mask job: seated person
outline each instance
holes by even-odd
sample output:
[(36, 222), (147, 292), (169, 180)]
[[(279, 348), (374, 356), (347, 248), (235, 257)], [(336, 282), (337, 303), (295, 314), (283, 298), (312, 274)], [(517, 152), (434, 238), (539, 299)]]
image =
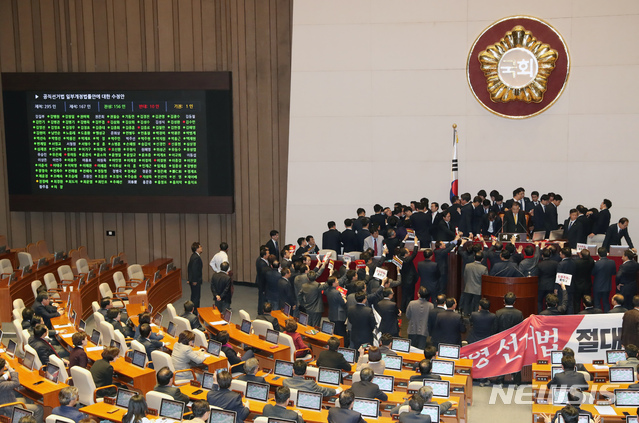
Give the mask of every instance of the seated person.
[[(568, 403), (570, 405), (577, 409), (579, 415), (588, 415), (590, 421), (593, 421), (593, 416), (591, 412), (586, 410), (582, 410), (580, 407), (583, 401), (583, 394), (579, 390), (575, 389), (571, 389), (567, 395)], [(552, 421), (557, 423), (557, 418), (561, 411), (562, 410), (558, 410), (555, 414)]]
[(165, 366), (158, 371), (156, 375), (157, 384), (154, 388), (154, 391), (170, 395), (173, 399), (187, 403), (190, 401), (189, 397), (185, 394), (181, 392), (179, 388), (171, 386), (173, 378), (173, 372), (169, 368)]
[(343, 391), (340, 387), (334, 389), (321, 386), (317, 384), (315, 380), (309, 380), (304, 378), (305, 374), (306, 374), (307, 364), (304, 360), (297, 359), (294, 364), (294, 373), (293, 377), (284, 379), (282, 385), (295, 389), (321, 393), (325, 397), (333, 396)]
[(363, 368), (360, 373), (360, 381), (354, 382), (351, 388), (357, 398), (358, 397), (372, 399), (379, 399), (380, 401), (384, 401), (388, 400), (388, 396), (385, 392), (381, 391), (378, 385), (372, 382), (372, 381), (376, 373), (369, 367)]
[(234, 350), (232, 346), (229, 342), (230, 337), (227, 331), (223, 330), (218, 333), (217, 337), (217, 341), (221, 343), (222, 345), (221, 349), (225, 354), (230, 365), (233, 366), (239, 364), (240, 362), (248, 360), (250, 358), (254, 357), (254, 353), (252, 350), (248, 350), (244, 353), (242, 357), (239, 357), (238, 353)]
[(151, 423), (155, 420), (151, 420), (146, 417), (148, 413), (148, 408), (144, 395), (136, 394), (129, 400), (128, 409), (126, 413), (122, 418), (122, 422), (129, 423)]
[[(35, 350), (43, 366), (49, 363), (49, 356), (53, 354), (59, 356), (55, 348), (51, 344), (48, 338), (48, 331), (47, 327), (43, 324), (37, 324), (34, 329), (34, 337), (27, 343)], [(65, 364), (68, 365), (68, 361), (64, 359)], [(68, 353), (65, 354), (68, 356)]]
[(366, 421), (362, 418), (361, 413), (352, 410), (355, 397), (355, 395), (351, 389), (348, 389), (340, 393), (339, 400), (340, 406), (330, 408), (328, 412), (328, 423), (366, 423)]
[(32, 326), (31, 323), (32, 320), (35, 315), (35, 313), (33, 309), (29, 307), (25, 307), (22, 311), (22, 329), (26, 329), (28, 330), (30, 335), (33, 336), (33, 328), (35, 325)]
[(351, 365), (347, 362), (342, 354), (337, 351), (340, 346), (340, 342), (338, 338), (332, 335), (327, 342), (328, 349), (321, 352), (316, 361), (316, 365), (319, 367), (325, 367), (344, 370), (342, 371), (351, 371)]
[[(639, 383), (629, 384), (629, 388), (634, 389), (639, 388)], [(636, 368), (637, 373), (639, 374), (639, 365), (637, 365)], [(638, 410), (639, 412), (639, 407)]]
[[(568, 347), (565, 347), (562, 351), (562, 357), (565, 356), (569, 355), (573, 357), (574, 359), (575, 353), (574, 355), (574, 350)], [(587, 371), (584, 365), (585, 364), (577, 363), (576, 366), (576, 370), (579, 371)]]
[(305, 423), (300, 412), (296, 410), (290, 410), (286, 408), (290, 397), (290, 389), (285, 386), (276, 387), (274, 399), (276, 404), (266, 404), (263, 409), (262, 416), (267, 417), (273, 417), (291, 420), (300, 423)]
[(61, 416), (73, 420), (77, 423), (81, 420), (88, 417), (86, 414), (82, 413), (75, 407), (79, 400), (79, 392), (77, 387), (73, 386), (69, 386), (59, 391), (59, 398), (60, 406), (53, 409), (52, 414), (57, 416)]
[(382, 354), (378, 347), (374, 346), (370, 346), (368, 350), (368, 355), (364, 354), (364, 349), (361, 345), (359, 348), (359, 357), (356, 368), (358, 371), (368, 367), (369, 368), (373, 369), (374, 372), (378, 374), (383, 374), (385, 369), (385, 363), (382, 359)]
[(195, 306), (193, 302), (189, 300), (185, 302), (184, 307), (184, 313), (180, 316), (187, 319), (191, 325), (191, 329), (204, 330), (199, 320), (198, 316), (194, 314)]
[(633, 344), (629, 344), (625, 346), (625, 351), (627, 356), (626, 360), (622, 360), (616, 363), (615, 366), (627, 366), (636, 367), (639, 363), (639, 359), (637, 358), (638, 350), (637, 346)]
[(231, 384), (232, 378), (231, 374), (226, 370), (222, 370), (222, 371), (214, 375), (218, 389), (210, 390), (207, 395), (207, 400), (209, 405), (219, 407), (225, 410), (235, 411), (237, 414), (236, 423), (242, 422), (249, 416), (249, 402), (242, 403), (242, 395), (229, 389)]
[[(424, 401), (424, 405), (440, 405), (440, 414), (442, 414), (449, 410), (452, 407), (453, 403), (449, 401), (438, 403), (432, 399), (433, 397), (433, 389), (429, 386), (422, 386), (417, 392), (418, 395), (421, 396)], [(393, 408), (390, 411), (391, 416), (398, 414), (401, 405), (409, 405), (409, 398), (404, 403)]]
[[(139, 340), (140, 335), (139, 330), (141, 325), (145, 323), (151, 324), (151, 313), (145, 312), (139, 315), (138, 325), (135, 329), (133, 339)], [(159, 333), (151, 332), (149, 338), (154, 341), (159, 341), (163, 339), (164, 335), (160, 328)]]
[(197, 400), (192, 403), (191, 410), (193, 414), (193, 418), (191, 421), (195, 423), (204, 423), (209, 421), (210, 417), (210, 411), (211, 409), (209, 403), (205, 400)]
[(273, 329), (279, 332), (283, 331), (282, 330), (277, 319), (271, 315), (272, 310), (272, 306), (269, 302), (265, 302), (263, 306), (263, 314), (257, 315), (256, 319), (260, 320), (264, 320), (271, 323), (273, 327)]
[[(0, 358), (0, 384), (1, 400), (0, 404), (7, 404), (17, 401), (16, 394), (17, 391), (21, 386), (18, 372), (11, 368), (4, 358)], [(23, 407), (30, 411), (33, 411), (38, 423), (43, 422), (44, 411), (42, 406), (34, 404), (24, 404)], [(12, 411), (12, 407), (2, 407), (0, 410), (0, 415), (10, 418)], [(23, 397), (18, 399), (24, 403)]]
[[(561, 414), (562, 418), (565, 423), (577, 423), (579, 418), (580, 409), (570, 404), (564, 407), (560, 410), (556, 412), (554, 416), (547, 414), (542, 413), (541, 416), (544, 420), (545, 423), (549, 423), (559, 421), (556, 420), (558, 415)], [(593, 419), (591, 415), (591, 422), (599, 423), (601, 420), (601, 416), (595, 416)]]
[(259, 369), (259, 361), (253, 357), (246, 360), (244, 364), (244, 370), (245, 374), (239, 376), (237, 379), (241, 381), (247, 381), (263, 383), (267, 383), (264, 377), (260, 376), (255, 376)]
[(88, 343), (88, 335), (84, 332), (76, 332), (71, 337), (73, 348), (70, 353), (69, 360), (69, 370), (76, 365), (87, 369), (88, 359), (87, 355), (84, 349)]
[(296, 348), (295, 355), (296, 358), (304, 357), (310, 353), (310, 349), (308, 345), (303, 342), (302, 337), (297, 331), (298, 325), (296, 321), (292, 317), (291, 319), (286, 320), (285, 331), (284, 333), (290, 336), (293, 339), (295, 350)]
[(421, 412), (424, 406), (424, 401), (422, 397), (417, 394), (413, 394), (409, 400), (410, 411), (404, 412), (399, 415), (399, 423), (431, 423), (431, 419), (429, 415), (422, 415)]
[(161, 341), (151, 340), (150, 338), (151, 330), (151, 326), (146, 323), (140, 325), (140, 336), (138, 340), (145, 348), (149, 362), (152, 360), (151, 355), (153, 351), (159, 350), (165, 345)]
[[(430, 345), (431, 346), (427, 346), (424, 350), (424, 357), (425, 359), (430, 360), (437, 356), (437, 347)], [(415, 371), (419, 371), (419, 366), (420, 362), (416, 362), (413, 366), (413, 370)]]
[(431, 374), (431, 360), (427, 359), (419, 361), (419, 375), (414, 375), (410, 377), (409, 381), (412, 382), (417, 381), (421, 381), (425, 379), (434, 380), (442, 380), (440, 375)]
[(174, 344), (171, 356), (175, 371), (176, 369), (176, 380), (190, 379), (192, 375), (188, 372), (177, 372), (179, 370), (186, 370), (201, 365), (206, 360), (207, 356), (202, 349), (198, 350), (193, 350), (195, 338), (194, 332), (188, 331), (182, 331), (178, 337), (178, 341)]
[(114, 330), (120, 331), (124, 336), (129, 338), (133, 337), (134, 331), (127, 325), (121, 323), (121, 309), (113, 307), (115, 308), (110, 308), (107, 312), (107, 316), (105, 321), (109, 323), (113, 326)]
[[(90, 369), (96, 388), (99, 388), (104, 386), (113, 385), (113, 376), (114, 370), (111, 362), (117, 358), (120, 352), (120, 350), (116, 347), (105, 347), (101, 353), (102, 359), (96, 361)], [(117, 392), (116, 388), (108, 388), (97, 391), (97, 397), (102, 397), (106, 396), (111, 397), (115, 396)]]
[(100, 302), (100, 307), (97, 311), (102, 314), (105, 318), (106, 319), (109, 308), (110, 309), (113, 307), (111, 301), (112, 300), (108, 297), (104, 297)]
[(393, 337), (392, 335), (388, 333), (383, 333), (380, 339), (380, 344), (379, 349), (381, 353), (381, 354), (388, 355), (392, 355), (396, 357), (397, 353), (389, 348), (392, 342)]
[(578, 387), (588, 387), (588, 384), (583, 374), (579, 373), (575, 370), (576, 366), (574, 357), (570, 355), (564, 355), (562, 359), (562, 366), (564, 371), (556, 374), (547, 384), (548, 389), (554, 386), (569, 387), (567, 388)]

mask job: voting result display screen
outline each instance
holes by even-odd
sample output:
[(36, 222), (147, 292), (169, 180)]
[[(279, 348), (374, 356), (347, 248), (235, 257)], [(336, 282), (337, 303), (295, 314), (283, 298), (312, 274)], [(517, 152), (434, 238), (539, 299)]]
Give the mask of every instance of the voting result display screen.
[(233, 213), (233, 154), (231, 76), (229, 72), (192, 72), (178, 73), (156, 72), (152, 73), (35, 73), (3, 74), (2, 78), (10, 201), (11, 210), (30, 211), (179, 212)]

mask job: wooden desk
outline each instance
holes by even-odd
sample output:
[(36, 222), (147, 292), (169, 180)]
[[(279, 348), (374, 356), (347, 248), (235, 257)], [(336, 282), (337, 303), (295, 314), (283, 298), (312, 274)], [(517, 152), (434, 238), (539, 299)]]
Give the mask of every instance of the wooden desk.
[[(535, 379), (539, 376), (547, 376), (550, 381), (551, 371), (552, 364), (542, 364), (532, 363), (532, 371), (533, 379)], [(595, 377), (600, 378), (604, 378), (608, 381), (609, 370), (609, 366), (606, 366), (606, 368), (595, 368), (592, 363), (585, 363), (584, 366), (587, 372)]]
[[(124, 408), (118, 407), (114, 405), (110, 405), (103, 402), (99, 402), (92, 405), (86, 406), (80, 409), (80, 411), (88, 415), (96, 417), (101, 421), (106, 420), (118, 422), (122, 422), (124, 416), (128, 410)], [(154, 416), (147, 415), (148, 420), (155, 420), (160, 418)], [(108, 413), (113, 410), (117, 410), (113, 413)]]
[[(155, 282), (151, 282), (146, 292), (147, 293), (139, 293), (144, 291), (145, 287), (145, 283), (143, 282), (137, 285), (128, 296), (130, 304), (152, 304), (154, 313), (164, 310), (168, 304), (173, 302), (182, 297), (182, 290), (181, 269), (176, 269), (167, 274), (163, 272), (162, 277)], [(151, 275), (151, 281), (153, 280), (153, 275)]]
[[(588, 387), (587, 392), (589, 392), (593, 395), (595, 400), (603, 400), (607, 401), (614, 393), (614, 389), (628, 389), (630, 383), (619, 384), (599, 383), (588, 382)], [(532, 389), (533, 397), (537, 399), (545, 399), (549, 397), (550, 391), (547, 387), (548, 381), (542, 381), (532, 380)]]
[[(317, 356), (322, 351), (327, 349), (327, 345), (328, 339), (332, 336), (321, 332), (315, 334), (307, 333), (307, 331), (316, 330), (314, 327), (302, 325), (298, 322), (298, 327), (296, 332), (299, 333), (310, 342), (314, 355)], [(271, 311), (271, 315), (277, 319), (279, 324), (283, 328), (285, 327), (285, 323), (288, 318), (281, 310)], [(340, 346), (344, 347), (344, 340), (342, 336), (336, 335), (332, 335), (340, 340)]]
[(172, 258), (158, 258), (149, 263), (142, 266), (143, 273), (148, 276), (152, 277), (155, 272), (159, 270), (165, 270), (166, 268), (173, 260)]
[[(549, 414), (552, 416), (556, 412), (563, 408), (563, 406), (558, 406), (542, 404), (533, 404), (532, 409), (532, 423), (544, 422), (541, 418), (540, 414)], [(601, 415), (606, 423), (625, 423), (625, 417), (623, 413), (624, 411), (634, 416), (636, 412), (636, 407), (613, 407), (615, 414), (613, 415)], [(600, 415), (593, 404), (583, 404), (580, 409), (591, 412), (593, 416)]]
[(110, 267), (92, 279), (87, 281), (78, 290), (78, 285), (79, 281), (75, 281), (71, 286), (73, 286), (73, 291), (71, 294), (72, 309), (75, 310), (78, 316), (85, 320), (93, 314), (92, 301), (100, 301), (101, 295), (99, 291), (99, 286), (103, 283), (108, 283), (112, 292), (116, 292), (113, 278), (113, 274), (118, 271), (126, 272), (126, 264), (122, 263), (114, 267)]
[[(468, 375), (472, 376), (473, 359), (456, 359), (454, 360), (446, 358), (443, 358), (443, 360), (451, 360), (455, 362), (455, 372), (461, 374)], [(403, 363), (418, 363), (425, 358), (423, 354), (419, 353), (411, 353), (395, 352), (399, 355), (403, 357)], [(441, 357), (434, 357), (438, 359)]]
[(211, 325), (211, 322), (221, 321), (222, 318), (219, 312), (211, 307), (198, 308), (199, 317), (204, 321), (206, 327), (214, 333), (224, 330), (228, 331), (230, 339), (240, 344), (246, 344), (259, 350), (267, 357), (272, 355), (272, 358), (281, 360), (290, 361), (290, 348), (280, 344), (276, 346), (259, 338), (259, 336), (254, 334), (247, 334), (238, 329), (235, 324), (217, 325)]

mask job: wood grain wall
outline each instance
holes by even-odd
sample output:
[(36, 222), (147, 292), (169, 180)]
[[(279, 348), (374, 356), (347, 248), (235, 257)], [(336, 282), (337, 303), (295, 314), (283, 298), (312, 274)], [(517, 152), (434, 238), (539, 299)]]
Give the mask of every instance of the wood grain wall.
[[(7, 234), (11, 247), (21, 247), (44, 238), (51, 249), (64, 250), (86, 245), (91, 256), (103, 257), (125, 250), (131, 262), (145, 263), (160, 257), (174, 257), (177, 266), (186, 267), (190, 253), (190, 244), (198, 239), (204, 246), (204, 256), (210, 258), (222, 240), (230, 243), (230, 259), (237, 281), (253, 281), (255, 277), (255, 262), (260, 244), (265, 243), (272, 228), (283, 231), (285, 222), (290, 92), (292, 0), (0, 0), (0, 72), (51, 72), (204, 71), (231, 70), (233, 75), (233, 114), (235, 178), (235, 213), (231, 215), (138, 213), (64, 213), (10, 212), (8, 203), (6, 157), (2, 106), (0, 102), (0, 234)], [(116, 237), (105, 237), (105, 230), (116, 230)]]

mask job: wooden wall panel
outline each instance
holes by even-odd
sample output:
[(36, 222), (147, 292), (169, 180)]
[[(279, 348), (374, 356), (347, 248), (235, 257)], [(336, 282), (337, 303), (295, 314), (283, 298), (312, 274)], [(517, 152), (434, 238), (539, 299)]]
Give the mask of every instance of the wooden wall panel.
[[(130, 261), (144, 263), (160, 257), (173, 257), (177, 266), (185, 267), (191, 254), (190, 244), (198, 239), (203, 245), (205, 263), (218, 251), (219, 243), (224, 240), (230, 244), (229, 256), (236, 279), (240, 281), (255, 281), (254, 263), (260, 245), (268, 239), (268, 232), (275, 227), (284, 233), (286, 197), (292, 18), (292, 0), (16, 0), (0, 1), (0, 72), (209, 71), (232, 71), (233, 107), (235, 206), (234, 215), (139, 213), (55, 213), (9, 212), (4, 131), (0, 127), (0, 233), (7, 233), (11, 247), (24, 247), (27, 243), (45, 239), (51, 250), (68, 250), (86, 244), (91, 256), (107, 257), (125, 250)], [(116, 237), (106, 237), (106, 230), (116, 230)], [(210, 277), (210, 268), (205, 265), (204, 276)], [(3, 122), (2, 104), (0, 104), (0, 126)]]

